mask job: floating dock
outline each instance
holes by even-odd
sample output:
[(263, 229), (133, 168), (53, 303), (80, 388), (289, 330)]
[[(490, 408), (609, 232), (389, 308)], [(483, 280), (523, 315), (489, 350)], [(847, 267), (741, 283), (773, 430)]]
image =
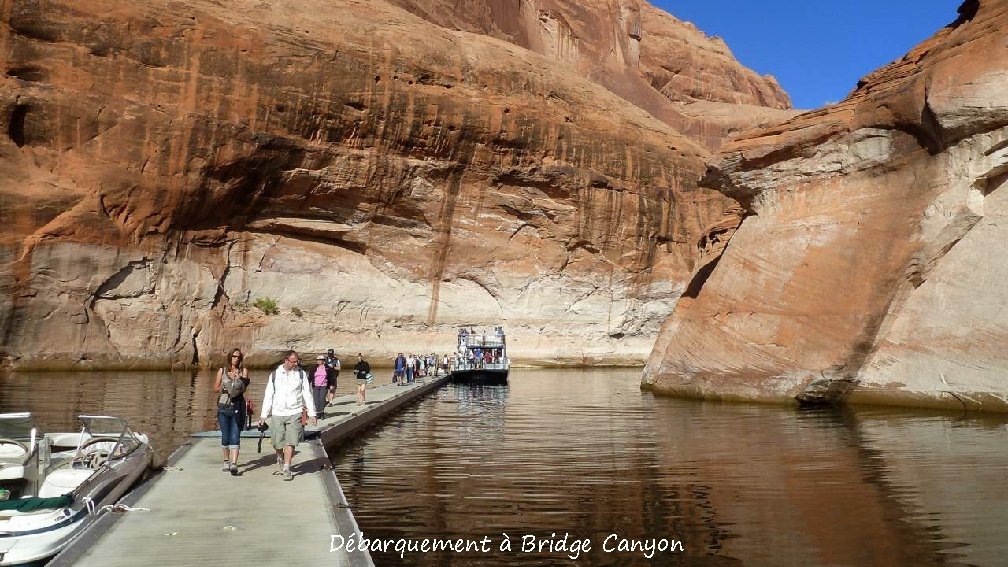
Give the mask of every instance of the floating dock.
[(120, 503), (132, 511), (108, 512), (50, 562), (49, 567), (79, 566), (192, 565), (240, 566), (285, 564), (290, 565), (329, 565), (370, 567), (374, 565), (367, 551), (330, 551), (334, 534), (346, 537), (360, 532), (324, 449), (346, 442), (361, 431), (385, 419), (449, 381), (446, 375), (402, 386), (384, 385), (368, 389), (368, 403), (358, 407), (355, 395), (341, 396), (325, 409), (326, 418), (307, 430), (309, 439), (299, 444), (291, 467), (295, 479), (286, 483), (277, 474), (276, 456), (267, 434), (261, 453), (256, 453), (259, 431), (244, 431), (243, 435), (238, 478), (222, 471), (219, 432), (196, 434), (170, 457), (162, 472), (127, 495)]

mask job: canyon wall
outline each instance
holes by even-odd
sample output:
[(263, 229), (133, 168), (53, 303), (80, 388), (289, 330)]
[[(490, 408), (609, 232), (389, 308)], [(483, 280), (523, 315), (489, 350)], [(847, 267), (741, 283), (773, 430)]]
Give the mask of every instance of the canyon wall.
[(1001, 251), (1008, 236), (1008, 88), (1008, 47), (1003, 30), (1008, 28), (1008, 1), (965, 1), (955, 21), (899, 60), (867, 76), (844, 102), (741, 137), (726, 146), (701, 183), (741, 202), (746, 216), (721, 255), (710, 256), (661, 332), (645, 371), (644, 386), (662, 392), (716, 399), (819, 402), (840, 400), (1003, 411), (1008, 409), (1008, 283), (1008, 261)]
[(450, 29), (457, 29), (502, 39), (542, 55), (616, 94), (712, 149), (717, 148), (724, 138), (752, 126), (777, 123), (791, 116), (789, 99), (773, 77), (758, 75), (751, 70), (740, 66), (723, 41), (706, 35), (690, 23), (678, 21), (669, 14), (640, 0), (586, 0), (579, 2), (559, 0), (471, 0), (464, 11), (457, 9), (457, 2), (446, 0), (391, 0), (397, 5), (429, 21)]
[[(397, 351), (444, 351), (452, 346), (457, 325), (504, 324), (516, 361), (563, 364), (642, 363), (700, 259), (719, 252), (742, 212), (733, 198), (695, 185), (711, 152), (729, 134), (748, 125), (777, 122), (794, 114), (776, 83), (741, 68), (721, 43), (640, 3), (518, 3), (531, 14), (494, 14), (495, 25), (528, 32), (509, 35), (466, 22), (485, 22), (477, 2), (464, 10), (430, 4), (313, 0), (280, 2), (191, 0), (175, 2), (13, 0), (0, 9), (0, 127), (0, 275), (0, 353), (6, 366), (46, 368), (180, 367), (219, 363), (233, 345), (249, 350), (251, 362), (267, 363), (284, 348), (386, 357)], [(280, 313), (268, 316), (253, 304), (275, 299)], [(599, 66), (567, 48), (582, 54), (611, 53)], [(445, 10), (436, 19), (415, 14), (426, 6)], [(683, 62), (663, 61), (677, 53), (692, 53)], [(727, 72), (745, 80), (717, 82)], [(650, 19), (661, 22), (651, 38)]]

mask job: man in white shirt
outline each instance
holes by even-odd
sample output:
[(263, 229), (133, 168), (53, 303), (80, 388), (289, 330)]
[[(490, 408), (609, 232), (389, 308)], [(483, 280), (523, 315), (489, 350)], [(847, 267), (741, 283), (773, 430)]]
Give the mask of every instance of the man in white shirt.
[(299, 357), (295, 350), (289, 350), (286, 355), (282, 364), (271, 373), (267, 381), (259, 424), (263, 424), (269, 417), (272, 442), (277, 454), (277, 458), (283, 480), (290, 481), (293, 477), (290, 467), (296, 446), (303, 432), (301, 421), (302, 410), (307, 409), (310, 425), (317, 425), (317, 420), (314, 405), (305, 402), (311, 398), (311, 390), (307, 375), (299, 366)]

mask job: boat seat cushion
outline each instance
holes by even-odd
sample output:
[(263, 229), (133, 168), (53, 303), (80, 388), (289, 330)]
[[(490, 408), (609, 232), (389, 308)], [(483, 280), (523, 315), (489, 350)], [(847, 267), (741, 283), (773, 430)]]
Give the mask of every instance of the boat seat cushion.
[(60, 496), (71, 492), (75, 489), (95, 472), (91, 469), (79, 469), (63, 468), (51, 472), (45, 479), (42, 486), (39, 491), (39, 496), (44, 498)]
[(22, 459), (28, 452), (21, 446), (9, 443), (2, 443), (0, 446), (0, 459), (11, 460)]
[(53, 452), (63, 451), (69, 449), (75, 449), (81, 444), (82, 440), (86, 442), (90, 438), (89, 434), (78, 432), (74, 433), (47, 433), (46, 437), (50, 440), (50, 444), (53, 448)]
[(26, 473), (26, 467), (23, 465), (10, 466), (12, 465), (6, 465), (0, 468), (0, 480), (11, 480), (24, 478)]

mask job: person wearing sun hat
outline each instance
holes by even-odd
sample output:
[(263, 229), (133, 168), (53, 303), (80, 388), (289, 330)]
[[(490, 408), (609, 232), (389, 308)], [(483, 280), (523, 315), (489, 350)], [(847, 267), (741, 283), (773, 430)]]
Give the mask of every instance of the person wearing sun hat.
[(323, 412), (326, 405), (326, 397), (329, 387), (329, 380), (330, 370), (325, 361), (326, 357), (320, 354), (316, 357), (317, 365), (312, 374), (312, 395), (315, 412), (320, 418), (324, 417)]

